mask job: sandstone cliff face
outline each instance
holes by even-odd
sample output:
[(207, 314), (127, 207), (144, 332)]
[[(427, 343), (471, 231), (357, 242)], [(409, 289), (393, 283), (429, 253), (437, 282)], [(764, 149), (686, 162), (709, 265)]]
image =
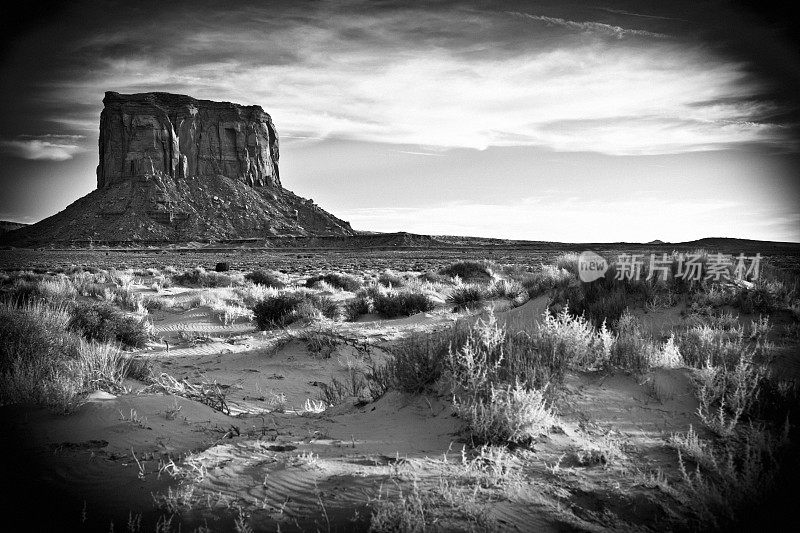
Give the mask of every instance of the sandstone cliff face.
[(108, 91), (103, 101), (105, 106), (101, 116), (99, 146), (100, 161), (97, 170), (97, 185), (101, 188), (131, 180), (135, 181), (154, 176), (176, 179), (194, 177), (223, 176), (239, 180), (252, 187), (281, 187), (278, 168), (279, 150), (278, 137), (270, 116), (258, 106), (243, 106), (226, 102), (215, 102), (166, 93), (148, 93), (125, 95)]
[(282, 187), (278, 172), (278, 138), (270, 116), (259, 107), (199, 100), (186, 96), (161, 93), (126, 95), (108, 92), (104, 99), (105, 107), (101, 114), (97, 179), (98, 188), (60, 212), (36, 224), (7, 234), (2, 240), (19, 245), (40, 245), (49, 243), (130, 242), (176, 242), (265, 238), (277, 236), (347, 236), (355, 234), (348, 222), (339, 219), (313, 203)]

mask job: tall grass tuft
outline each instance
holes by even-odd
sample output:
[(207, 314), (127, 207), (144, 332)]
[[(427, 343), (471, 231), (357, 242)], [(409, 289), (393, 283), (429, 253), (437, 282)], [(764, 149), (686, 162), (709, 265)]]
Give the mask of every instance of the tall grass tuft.
[(4, 300), (0, 304), (0, 404), (33, 403), (48, 406), (58, 411), (70, 411), (78, 405), (83, 392), (99, 389), (117, 391), (128, 367), (117, 346), (87, 341), (68, 329), (70, 322), (70, 313), (67, 306), (40, 301), (26, 301), (18, 304)]
[(446, 301), (457, 310), (466, 309), (473, 309), (481, 306), (485, 300), (488, 292), (482, 286), (475, 284), (462, 284), (453, 288)]
[(275, 272), (260, 270), (256, 270), (245, 275), (244, 279), (256, 285), (258, 285), (280, 289), (285, 287), (286, 283), (281, 275)]
[(423, 292), (410, 289), (383, 289), (379, 287), (375, 287), (370, 293), (373, 300), (373, 307), (376, 312), (387, 318), (393, 318), (403, 316), (409, 316), (421, 312), (425, 312), (434, 309), (435, 305), (433, 301)]
[(256, 304), (252, 310), (259, 330), (264, 330), (275, 327), (282, 327), (302, 319), (319, 319), (324, 317), (330, 319), (338, 319), (340, 311), (335, 301), (327, 297), (299, 291), (297, 292), (287, 292), (267, 297)]
[(438, 273), (451, 277), (457, 277), (463, 280), (473, 282), (481, 281), (485, 282), (492, 278), (492, 273), (491, 268), (488, 263), (476, 261), (460, 261), (443, 268)]
[(116, 342), (133, 347), (140, 348), (145, 346), (149, 336), (149, 325), (145, 320), (128, 316), (108, 302), (75, 302), (69, 309), (69, 329), (77, 332), (89, 339), (101, 342)]
[(360, 279), (350, 275), (341, 273), (327, 273), (320, 275), (314, 276), (306, 280), (305, 285), (308, 287), (312, 287), (317, 283), (321, 281), (326, 283), (332, 287), (347, 291), (356, 292), (364, 285)]

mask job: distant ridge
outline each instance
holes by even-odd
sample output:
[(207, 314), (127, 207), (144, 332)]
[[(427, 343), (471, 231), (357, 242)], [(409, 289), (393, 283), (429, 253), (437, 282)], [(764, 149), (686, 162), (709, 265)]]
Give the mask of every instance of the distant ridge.
[(8, 221), (0, 221), (0, 235), (28, 226), (28, 224), (14, 222)]
[(172, 242), (157, 240), (142, 240), (138, 241), (116, 240), (98, 241), (80, 240), (53, 241), (45, 247), (57, 249), (72, 248), (166, 250), (200, 250), (271, 249), (328, 249), (332, 250), (351, 249), (457, 249), (462, 248), (511, 249), (575, 252), (588, 250), (656, 252), (670, 253), (674, 251), (689, 252), (700, 249), (714, 253), (718, 252), (732, 254), (781, 253), (800, 256), (800, 243), (767, 241), (727, 238), (707, 238), (677, 243), (640, 243), (620, 242), (566, 243), (551, 241), (537, 241), (458, 236), (426, 235), (403, 232), (382, 233), (374, 232), (355, 232), (351, 235), (312, 235), (308, 236), (284, 235), (262, 237), (206, 239)]

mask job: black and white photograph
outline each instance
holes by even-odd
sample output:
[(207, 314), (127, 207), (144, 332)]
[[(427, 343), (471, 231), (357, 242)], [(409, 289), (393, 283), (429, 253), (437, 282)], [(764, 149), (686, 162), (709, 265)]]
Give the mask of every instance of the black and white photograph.
[(277, 532), (589, 532), (800, 531), (800, 462), (800, 13), (784, 0), (174, 0), (43, 0), (0, 7), (0, 452), (3, 531), (136, 533)]

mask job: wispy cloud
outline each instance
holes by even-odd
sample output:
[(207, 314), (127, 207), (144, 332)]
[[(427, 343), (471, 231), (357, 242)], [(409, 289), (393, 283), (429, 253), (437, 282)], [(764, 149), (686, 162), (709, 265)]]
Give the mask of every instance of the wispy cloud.
[(526, 18), (526, 19), (551, 25), (559, 26), (573, 30), (591, 32), (596, 32), (612, 36), (618, 39), (630, 36), (658, 38), (665, 38), (669, 35), (637, 29), (631, 29), (599, 22), (590, 21), (578, 22), (561, 18), (537, 15), (533, 15), (521, 12), (507, 12), (511, 15)]
[(84, 136), (72, 135), (55, 135), (49, 134), (38, 136), (23, 135), (9, 140), (0, 140), (0, 153), (19, 158), (31, 160), (41, 160), (62, 161), (72, 159), (76, 154), (87, 151), (85, 147), (78, 144)]

